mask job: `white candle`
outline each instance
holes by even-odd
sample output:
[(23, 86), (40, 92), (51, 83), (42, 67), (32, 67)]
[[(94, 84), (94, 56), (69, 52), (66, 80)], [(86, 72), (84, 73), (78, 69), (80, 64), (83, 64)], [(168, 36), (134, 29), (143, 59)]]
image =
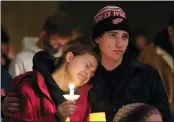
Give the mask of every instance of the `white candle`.
[(74, 95), (74, 91), (75, 85), (73, 84), (69, 84), (70, 94), (70, 95)]

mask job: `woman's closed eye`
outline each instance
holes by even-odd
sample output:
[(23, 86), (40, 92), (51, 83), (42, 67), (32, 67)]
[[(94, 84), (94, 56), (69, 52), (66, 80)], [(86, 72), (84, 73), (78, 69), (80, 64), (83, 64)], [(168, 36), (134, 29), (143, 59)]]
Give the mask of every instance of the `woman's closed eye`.
[(86, 68), (90, 68), (88, 64), (86, 64)]

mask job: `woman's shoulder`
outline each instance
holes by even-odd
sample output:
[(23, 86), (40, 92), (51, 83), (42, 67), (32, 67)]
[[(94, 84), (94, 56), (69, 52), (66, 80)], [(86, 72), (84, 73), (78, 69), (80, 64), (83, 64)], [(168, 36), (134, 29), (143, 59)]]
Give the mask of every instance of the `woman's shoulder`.
[(38, 76), (37, 71), (30, 71), (28, 72), (27, 72), (23, 74), (16, 76), (13, 80), (14, 86), (17, 91), (19, 90), (21, 92), (25, 92), (29, 90), (30, 91), (34, 88), (32, 88), (37, 82), (38, 77), (37, 79)]
[(24, 80), (32, 79), (30, 78), (34, 77), (37, 71), (33, 70), (35, 71), (30, 71), (19, 75), (15, 77), (14, 77), (13, 81), (17, 83), (17, 84), (21, 84), (22, 83), (26, 81)]

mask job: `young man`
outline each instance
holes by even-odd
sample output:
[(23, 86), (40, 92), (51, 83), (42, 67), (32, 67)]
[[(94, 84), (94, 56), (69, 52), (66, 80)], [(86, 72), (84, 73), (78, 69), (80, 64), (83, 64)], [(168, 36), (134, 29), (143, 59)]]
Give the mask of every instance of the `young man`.
[(55, 55), (56, 56), (60, 56), (61, 54), (61, 48), (70, 41), (74, 40), (75, 39), (79, 36), (71, 20), (71, 19), (67, 13), (63, 11), (59, 11), (59, 12), (53, 15), (54, 16), (49, 16), (46, 20), (43, 26), (43, 30), (41, 32), (39, 37), (25, 37), (23, 40), (23, 50), (17, 54), (15, 58), (10, 67), (10, 72), (13, 78), (14, 77), (18, 75), (32, 70), (32, 60), (35, 53), (42, 50), (45, 50)]
[(160, 112), (163, 118), (163, 121), (171, 121), (172, 119), (167, 95), (163, 84), (159, 74), (152, 66), (143, 64), (135, 60), (130, 59), (127, 53), (127, 48), (130, 38), (131, 34), (131, 30), (129, 24), (128, 19), (124, 11), (120, 7), (114, 6), (106, 6), (99, 11), (94, 18), (94, 25), (92, 29), (92, 34), (93, 40), (96, 45), (96, 50), (100, 54), (101, 58), (101, 65), (99, 65), (97, 70), (94, 76), (91, 80), (91, 82), (94, 86), (94, 89), (96, 93), (96, 98), (93, 98), (97, 101), (96, 104), (92, 100), (91, 103), (92, 108), (97, 108), (93, 111), (106, 111), (107, 120), (113, 120), (113, 118), (118, 109), (127, 104), (136, 103), (140, 102), (143, 103), (147, 103), (152, 105), (156, 107)]

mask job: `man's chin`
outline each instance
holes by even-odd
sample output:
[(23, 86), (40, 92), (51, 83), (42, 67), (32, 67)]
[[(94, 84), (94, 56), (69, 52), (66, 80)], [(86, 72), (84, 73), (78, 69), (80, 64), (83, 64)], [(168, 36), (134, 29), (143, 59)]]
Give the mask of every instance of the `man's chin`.
[(55, 54), (59, 52), (59, 49), (54, 49), (50, 50), (50, 53)]

